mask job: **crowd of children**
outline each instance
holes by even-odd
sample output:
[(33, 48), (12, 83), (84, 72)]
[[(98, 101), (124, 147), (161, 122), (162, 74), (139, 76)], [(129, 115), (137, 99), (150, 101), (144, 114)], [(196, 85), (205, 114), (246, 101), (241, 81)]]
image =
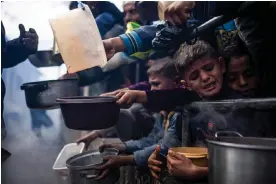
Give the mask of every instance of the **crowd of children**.
[[(108, 157), (106, 163), (98, 168), (107, 172), (109, 168), (127, 165), (135, 165), (141, 167), (148, 167), (154, 178), (158, 179), (158, 172), (160, 172), (162, 163), (158, 158), (161, 148), (165, 155), (169, 148), (180, 146), (183, 132), (177, 128), (177, 124), (182, 124), (182, 120), (181, 111), (179, 111), (175, 107), (184, 105), (194, 101), (204, 100), (203, 101), (257, 97), (258, 93), (258, 86), (259, 80), (252, 64), (250, 55), (241, 44), (241, 42), (236, 42), (226, 47), (223, 53), (218, 52), (210, 45), (206, 42), (198, 39), (195, 43), (189, 44), (183, 44), (176, 53), (174, 58), (167, 57), (155, 60), (150, 66), (148, 70), (149, 83), (152, 90), (138, 90), (124, 89), (102, 95), (114, 95), (118, 97), (118, 103), (123, 104), (142, 103), (145, 107), (151, 111), (160, 113), (154, 113), (155, 123), (151, 133), (149, 135), (138, 140), (132, 140), (113, 145), (109, 144), (102, 145), (100, 149), (108, 147), (116, 148), (121, 152), (128, 153), (128, 155)], [(191, 161), (182, 155), (169, 151), (167, 158), (167, 166), (170, 173), (176, 177), (189, 178), (200, 178), (208, 175), (208, 168), (199, 167), (194, 165)], [(206, 146), (206, 137), (202, 136), (202, 131), (209, 135), (213, 134), (219, 128), (214, 117), (210, 117), (202, 115), (201, 118), (190, 119), (189, 126), (189, 146)], [(230, 130), (243, 131), (234, 125), (229, 124), (223, 129)], [(251, 127), (247, 127), (250, 136), (250, 128), (255, 129)], [(231, 123), (230, 119), (227, 123)], [(210, 129), (210, 122), (212, 125)]]
[[(110, 168), (119, 167), (125, 165), (134, 165), (140, 168), (147, 168), (152, 177), (158, 180), (160, 171), (161, 171), (164, 163), (159, 155), (165, 155), (169, 174), (183, 181), (187, 179), (197, 180), (208, 177), (208, 167), (200, 167), (195, 165), (186, 157), (168, 149), (179, 146), (206, 146), (206, 135), (214, 135), (216, 131), (225, 130), (233, 130), (241, 133), (246, 136), (274, 137), (276, 132), (272, 129), (269, 121), (240, 125), (232, 114), (224, 118), (224, 125), (222, 126), (216, 115), (200, 111), (195, 117), (191, 117), (185, 130), (184, 131), (182, 125), (183, 121), (182, 107), (196, 101), (207, 101), (231, 99), (250, 98), (263, 97), (260, 88), (260, 78), (250, 52), (241, 40), (236, 31), (231, 36), (231, 41), (227, 40), (227, 43), (221, 43), (222, 48), (215, 48), (205, 40), (201, 39), (197, 39), (191, 42), (183, 43), (173, 57), (163, 57), (150, 62), (148, 72), (149, 84), (145, 83), (125, 89), (118, 90), (108, 93), (102, 95), (107, 96), (112, 95), (118, 98), (117, 104), (126, 104), (141, 103), (150, 112), (154, 112), (155, 123), (151, 133), (147, 136), (137, 140), (131, 140), (117, 144), (103, 144), (100, 148), (112, 147), (127, 155), (114, 156), (105, 158), (107, 162), (98, 168), (105, 173), (100, 177), (104, 177)], [(107, 40), (103, 43), (109, 56), (111, 52), (124, 51), (129, 54), (141, 51), (145, 51), (150, 48), (152, 38), (150, 38), (151, 32), (156, 33), (155, 27), (144, 27), (140, 29), (113, 39)], [(184, 23), (189, 17), (189, 12), (184, 12), (181, 22), (177, 17), (173, 17), (169, 14), (164, 13), (174, 25)], [(183, 4), (187, 7), (194, 8), (195, 4)], [(241, 116), (248, 118), (248, 111)], [(183, 135), (187, 141), (183, 143)], [(148, 90), (147, 84), (152, 87)]]

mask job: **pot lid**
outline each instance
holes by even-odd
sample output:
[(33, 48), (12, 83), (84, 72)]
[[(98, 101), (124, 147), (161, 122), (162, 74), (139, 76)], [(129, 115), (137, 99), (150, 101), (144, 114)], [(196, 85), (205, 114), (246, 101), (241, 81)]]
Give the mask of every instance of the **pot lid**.
[(66, 164), (69, 169), (80, 170), (92, 169), (96, 166), (103, 163), (103, 157), (99, 151), (90, 151), (88, 152), (82, 153), (74, 156), (67, 160), (66, 163)]

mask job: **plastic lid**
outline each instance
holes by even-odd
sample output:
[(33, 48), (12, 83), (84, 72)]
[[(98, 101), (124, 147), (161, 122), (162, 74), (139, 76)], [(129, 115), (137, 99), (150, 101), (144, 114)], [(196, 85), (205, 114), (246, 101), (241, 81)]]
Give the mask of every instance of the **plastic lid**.
[(65, 170), (67, 169), (66, 165), (66, 161), (70, 158), (74, 156), (83, 152), (84, 150), (85, 144), (83, 143), (78, 143), (80, 144), (75, 143), (72, 143), (65, 145), (58, 155), (56, 160), (53, 166), (53, 169), (56, 170)]

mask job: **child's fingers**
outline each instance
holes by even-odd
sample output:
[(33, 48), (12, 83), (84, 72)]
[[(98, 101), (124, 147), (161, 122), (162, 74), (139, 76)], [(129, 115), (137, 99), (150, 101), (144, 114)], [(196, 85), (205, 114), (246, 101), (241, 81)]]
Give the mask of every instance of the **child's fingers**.
[(162, 164), (162, 162), (157, 160), (151, 159), (147, 162), (152, 165), (157, 165), (157, 166)]
[(157, 172), (161, 172), (161, 168), (158, 167), (153, 165), (148, 165), (148, 167), (149, 167), (151, 171)]
[(150, 170), (151, 175), (157, 180), (158, 178), (157, 174), (155, 172), (151, 171)]

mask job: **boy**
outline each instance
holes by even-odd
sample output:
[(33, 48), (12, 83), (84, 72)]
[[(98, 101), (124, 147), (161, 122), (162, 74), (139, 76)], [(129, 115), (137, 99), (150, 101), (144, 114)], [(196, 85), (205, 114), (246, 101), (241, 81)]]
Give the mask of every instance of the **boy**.
[[(148, 158), (155, 148), (157, 143), (160, 143), (162, 148), (166, 149), (173, 146), (177, 146), (179, 142), (177, 138), (175, 138), (175, 126), (176, 122), (181, 122), (181, 114), (173, 111), (169, 111), (167, 112), (163, 111), (155, 115), (156, 119), (154, 127), (150, 134), (146, 137), (139, 140), (131, 140), (123, 143), (117, 144), (107, 144), (100, 146), (100, 151), (104, 148), (117, 148), (119, 151), (124, 152), (133, 153), (132, 155), (122, 156), (120, 155), (106, 158), (107, 162), (102, 166), (97, 168), (101, 170), (105, 170), (102, 176), (97, 179), (101, 179), (107, 172), (109, 168), (116, 167), (124, 165), (136, 165), (142, 167), (146, 167)], [(152, 64), (148, 70), (149, 82), (151, 86), (151, 90), (173, 89), (181, 86), (176, 81), (178, 77), (177, 72), (171, 58), (167, 57), (160, 59), (156, 60), (154, 64)]]
[(248, 97), (255, 97), (260, 94), (258, 94), (260, 85), (260, 81), (255, 67), (250, 54), (245, 46), (241, 42), (237, 41), (238, 42), (233, 44), (235, 45), (231, 45), (227, 47), (223, 50), (224, 56), (225, 54), (226, 66), (227, 70), (226, 75), (229, 88), (230, 88), (242, 94), (243, 96)]

